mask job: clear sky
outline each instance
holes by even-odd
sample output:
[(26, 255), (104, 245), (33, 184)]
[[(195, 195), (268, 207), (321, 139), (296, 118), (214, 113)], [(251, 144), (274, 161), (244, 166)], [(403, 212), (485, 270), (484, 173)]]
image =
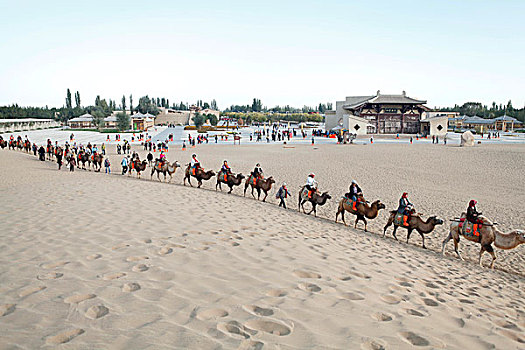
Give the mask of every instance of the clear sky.
[(96, 95), (119, 102), (123, 94), (133, 94), (136, 102), (141, 95), (169, 98), (170, 102), (216, 99), (221, 109), (232, 104), (249, 104), (255, 96), (268, 106), (291, 104), (298, 107), (339, 100), (349, 95), (368, 95), (380, 90), (384, 93), (400, 93), (404, 89), (409, 96), (428, 100), (428, 106), (443, 106), (470, 101), (506, 103), (511, 98), (515, 107), (523, 107), (525, 103), (525, 1), (486, 0), (370, 1), (273, 1), (132, 1), (53, 1), (0, 0), (0, 105), (9, 104), (63, 106), (67, 87), (80, 93), (83, 105), (93, 104)]

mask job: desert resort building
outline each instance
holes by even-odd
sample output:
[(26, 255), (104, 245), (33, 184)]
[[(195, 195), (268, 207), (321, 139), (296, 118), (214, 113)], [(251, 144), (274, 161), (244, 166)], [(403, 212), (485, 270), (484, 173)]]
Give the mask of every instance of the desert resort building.
[(382, 94), (378, 90), (375, 95), (363, 96), (350, 96), (341, 101), (336, 101), (336, 110), (326, 113), (326, 130), (345, 130), (359, 135), (368, 134), (410, 134), (443, 135), (447, 132), (448, 124), (448, 117), (440, 115), (429, 115), (430, 109), (424, 105), (427, 101), (414, 98), (407, 96), (404, 90), (400, 95), (392, 94)]
[[(148, 113), (144, 114), (140, 113), (136, 113), (130, 116), (130, 130), (143, 131), (147, 130), (149, 128), (154, 126), (155, 116)], [(87, 113), (83, 115), (69, 120), (68, 123), (69, 126), (74, 129), (86, 129), (95, 128), (94, 117)], [(117, 128), (117, 119), (116, 114), (122, 111), (116, 111), (111, 115), (104, 118), (104, 127), (108, 129), (112, 129)]]
[(26, 119), (0, 119), (0, 132), (12, 132), (34, 130), (52, 128), (60, 127), (62, 125), (59, 121), (52, 119), (24, 118)]

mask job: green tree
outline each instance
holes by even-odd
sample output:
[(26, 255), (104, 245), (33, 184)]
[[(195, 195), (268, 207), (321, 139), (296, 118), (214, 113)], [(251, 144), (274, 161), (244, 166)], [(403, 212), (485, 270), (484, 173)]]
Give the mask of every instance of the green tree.
[(211, 113), (207, 115), (207, 119), (209, 120), (211, 125), (216, 126), (218, 123), (218, 119), (216, 115)]
[(196, 113), (192, 118), (193, 121), (196, 127), (199, 128), (205, 123), (205, 117), (199, 113)]
[(80, 95), (78, 91), (75, 94), (75, 100), (76, 108), (81, 108), (81, 104)]
[(119, 113), (116, 116), (117, 122), (117, 126), (118, 130), (122, 132), (128, 130), (130, 127), (130, 116), (124, 111)]
[(122, 108), (122, 112), (123, 110), (125, 113), (126, 109), (126, 98), (124, 94), (122, 97), (121, 104)]
[(69, 110), (73, 109), (72, 108), (72, 99), (70, 90), (68, 87), (67, 91), (66, 102), (66, 108)]
[(94, 109), (91, 113), (91, 114), (93, 117), (93, 123), (97, 129), (101, 130), (104, 126), (104, 120), (105, 116), (104, 111), (99, 108), (100, 109)]
[(217, 103), (215, 99), (212, 99), (210, 106), (211, 109), (214, 110), (218, 110)]
[(131, 93), (130, 95), (130, 112), (132, 116), (133, 114), (133, 98)]
[(158, 115), (159, 111), (155, 105), (155, 103), (154, 105), (155, 99), (150, 99), (147, 95), (145, 96), (144, 96), (139, 99), (139, 103), (136, 109), (138, 111), (143, 114), (149, 113), (154, 115)]

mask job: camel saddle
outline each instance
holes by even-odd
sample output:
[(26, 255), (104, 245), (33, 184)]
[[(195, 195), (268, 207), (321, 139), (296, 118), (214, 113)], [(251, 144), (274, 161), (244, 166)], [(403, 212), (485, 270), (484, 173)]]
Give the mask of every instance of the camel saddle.
[(365, 202), (362, 200), (361, 201), (359, 197), (357, 200), (358, 201), (353, 201), (352, 199), (345, 196), (344, 198), (346, 202), (345, 204), (352, 207), (352, 210), (357, 211), (357, 204), (361, 202)]
[(257, 177), (256, 177), (252, 175), (251, 177), (250, 175), (250, 179), (249, 183), (255, 186), (257, 185), (257, 181), (258, 181)]
[(221, 175), (222, 180), (225, 182), (229, 181), (228, 180), (228, 173), (224, 172), (222, 172)]
[(460, 220), (459, 227), (461, 234), (465, 236), (465, 237), (469, 236), (470, 237), (474, 236), (479, 237), (480, 235), (480, 231), (482, 226), (482, 222), (479, 222), (475, 224), (465, 219), (467, 218), (461, 218)]
[(301, 193), (301, 198), (307, 199), (306, 198), (310, 199), (312, 196), (313, 191), (309, 191), (306, 187), (304, 187)]
[(409, 226), (404, 224), (406, 221), (408, 224), (408, 219), (409, 219), (408, 215), (404, 215), (403, 213), (399, 213), (397, 211), (394, 217), (394, 224), (397, 226)]

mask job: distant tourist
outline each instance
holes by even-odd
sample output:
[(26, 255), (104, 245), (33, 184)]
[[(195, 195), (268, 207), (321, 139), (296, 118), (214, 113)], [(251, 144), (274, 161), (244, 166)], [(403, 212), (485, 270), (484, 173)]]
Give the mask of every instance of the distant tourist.
[(435, 142), (435, 135), (432, 135), (432, 144), (436, 143)]
[(128, 170), (128, 160), (126, 156), (124, 157), (123, 158), (121, 162), (122, 170), (122, 175), (124, 175)]
[(440, 143), (439, 142), (439, 138), (440, 137), (436, 136), (436, 144)]
[(111, 173), (110, 164), (109, 158), (105, 158), (104, 163), (105, 168), (105, 172), (106, 174), (110, 174)]
[(149, 166), (152, 166), (153, 156), (151, 152), (149, 152), (147, 156), (147, 161), (148, 159)]
[(73, 172), (76, 165), (76, 157), (72, 154), (69, 158), (69, 162), (70, 172)]
[(413, 142), (413, 137), (410, 137), (410, 144), (414, 143)]

